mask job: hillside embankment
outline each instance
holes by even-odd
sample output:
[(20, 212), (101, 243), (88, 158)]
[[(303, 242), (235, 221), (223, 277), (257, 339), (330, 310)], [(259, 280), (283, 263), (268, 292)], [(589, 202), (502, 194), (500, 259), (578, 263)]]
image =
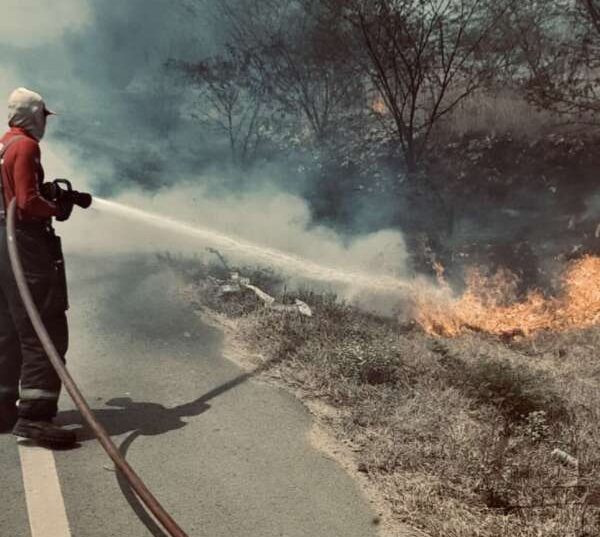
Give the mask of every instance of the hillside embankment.
[[(423, 326), (365, 312), (330, 295), (283, 291), (280, 282), (270, 273), (255, 272), (250, 276), (282, 304), (293, 304), (297, 298), (311, 306), (311, 318), (292, 308), (269, 308), (250, 290), (230, 294), (222, 292), (223, 274), (199, 263), (170, 257), (166, 261), (182, 279), (182, 294), (202, 314), (221, 324), (237, 357), (263, 377), (285, 385), (303, 400), (351, 457), (351, 469), (360, 474), (367, 493), (384, 499), (383, 520), (390, 535), (406, 535), (405, 526), (432, 536), (533, 536), (596, 535), (599, 530), (600, 490), (597, 486), (600, 468), (597, 446), (600, 441), (600, 398), (597, 351), (600, 346), (600, 327), (594, 326), (564, 330), (537, 330), (529, 334), (498, 334), (466, 328), (451, 337), (428, 332)], [(589, 290), (598, 296), (600, 281)]]
[(271, 272), (253, 268), (235, 269), (285, 306), (300, 300), (311, 307), (312, 317), (293, 307), (272, 308), (249, 289), (223, 293), (230, 274), (207, 261), (167, 257), (162, 259), (181, 277), (183, 294), (202, 314), (220, 323), (246, 367), (295, 391), (349, 455), (349, 466), (372, 497), (383, 498), (383, 523), (391, 535), (405, 535), (408, 526), (417, 534), (438, 537), (534, 537), (592, 536), (600, 534), (600, 402), (598, 354), (600, 347), (600, 196), (597, 185), (600, 162), (599, 140), (591, 136), (549, 134), (525, 141), (506, 135), (467, 135), (441, 146), (429, 161), (427, 185), (437, 194), (420, 199), (426, 205), (434, 199), (438, 212), (412, 211), (430, 219), (428, 226), (407, 216), (404, 228), (415, 273), (429, 276), (428, 285), (398, 306), (397, 315), (380, 316), (330, 295), (286, 288), (285, 279)]

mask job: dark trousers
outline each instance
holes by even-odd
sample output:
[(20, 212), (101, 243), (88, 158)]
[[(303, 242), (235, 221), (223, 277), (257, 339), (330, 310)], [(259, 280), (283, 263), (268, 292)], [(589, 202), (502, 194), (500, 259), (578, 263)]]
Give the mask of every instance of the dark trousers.
[[(35, 332), (22, 302), (11, 267), (7, 248), (6, 227), (0, 224), (0, 402), (14, 403), (19, 398), (19, 417), (36, 420), (48, 420), (56, 415), (61, 383)], [(25, 275), (37, 307), (59, 354), (64, 358), (68, 347), (68, 326), (65, 312), (68, 307), (60, 240), (51, 229), (40, 226), (17, 229), (17, 242)]]

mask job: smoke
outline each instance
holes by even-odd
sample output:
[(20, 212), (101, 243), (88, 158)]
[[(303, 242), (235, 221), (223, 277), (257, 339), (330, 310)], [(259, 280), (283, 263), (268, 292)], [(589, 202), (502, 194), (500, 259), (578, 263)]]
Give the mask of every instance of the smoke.
[[(392, 229), (346, 238), (327, 227), (312, 224), (310, 208), (304, 199), (272, 187), (248, 191), (213, 191), (203, 185), (212, 181), (211, 177), (195, 176), (170, 187), (149, 191), (138, 188), (130, 188), (112, 199), (118, 202), (236, 237), (327, 265), (348, 269), (367, 270), (380, 274), (401, 275), (406, 273), (407, 254), (402, 235)], [(65, 238), (65, 248), (72, 253), (146, 253), (170, 250), (191, 254), (203, 251), (204, 246), (195, 239), (175, 236), (171, 233), (149, 227), (147, 223), (121, 219), (94, 209), (86, 211), (76, 208), (68, 224), (57, 224)], [(81, 174), (81, 165), (77, 154), (70, 146), (63, 143), (47, 143), (44, 153), (44, 164), (59, 177), (79, 177), (75, 187), (81, 191), (92, 187), (92, 175)], [(277, 184), (277, 178), (264, 178), (264, 184)]]
[[(40, 92), (59, 116), (51, 119), (42, 148), (47, 177), (69, 177), (78, 190), (88, 190), (112, 199), (298, 256), (327, 266), (399, 276), (406, 274), (406, 250), (401, 233), (388, 229), (369, 234), (358, 233), (352, 237), (343, 237), (328, 228), (313, 224), (311, 209), (303, 197), (288, 192), (290, 171), (272, 164), (268, 172), (254, 172), (244, 177), (224, 168), (219, 139), (204, 131), (181, 106), (189, 101), (189, 94), (164, 67), (170, 58), (193, 61), (209, 55), (219, 46), (220, 29), (202, 15), (192, 17), (185, 8), (167, 0), (132, 0), (117, 3), (98, 0), (58, 0), (47, 5), (29, 0), (6, 0), (3, 4), (0, 32), (0, 95), (7, 95), (15, 87), (23, 85)], [(93, 210), (76, 210), (70, 222), (57, 225), (67, 254), (139, 255), (161, 251), (202, 254), (206, 245), (195, 240)]]
[(215, 30), (204, 17), (192, 17), (180, 4), (164, 0), (129, 0), (125, 2), (107, 2), (100, 0), (58, 0), (46, 3), (33, 0), (4, 0), (0, 25), (0, 99), (17, 86), (27, 86), (43, 95), (51, 108), (61, 115), (48, 125), (48, 139), (60, 140), (69, 145), (84, 163), (96, 189), (106, 194), (137, 185), (147, 188), (158, 188), (176, 182), (181, 171), (198, 171), (209, 164), (214, 143), (189, 116), (180, 110), (182, 89), (164, 67), (169, 58), (194, 59), (203, 57), (212, 50)]
[[(8, 31), (0, 39), (0, 100), (18, 86), (26, 86), (42, 94), (50, 107), (60, 114), (49, 122), (44, 148), (61, 141), (78, 162), (71, 177), (77, 184), (83, 176), (96, 194), (111, 197), (134, 187), (149, 191), (160, 190), (194, 179), (210, 188), (225, 191), (241, 187), (250, 190), (276, 176), (280, 189), (294, 191), (311, 199), (311, 207), (316, 206), (314, 189), (304, 186), (302, 174), (288, 168), (279, 170), (276, 163), (267, 163), (271, 171), (248, 175), (227, 173), (227, 161), (230, 156), (227, 141), (202, 125), (194, 118), (194, 92), (165, 67), (169, 60), (198, 61), (221, 49), (224, 31), (207, 13), (201, 0), (180, 3), (167, 0), (129, 0), (125, 2), (108, 2), (101, 0), (57, 0), (50, 3), (15, 0), (3, 2), (1, 25)], [(59, 174), (48, 164), (47, 171), (50, 176)], [(186, 6), (193, 3), (199, 8), (191, 12)], [(340, 196), (340, 208), (348, 203)]]
[(2, 0), (2, 17), (0, 17), (0, 43), (7, 44), (23, 49), (42, 46), (48, 42), (62, 37), (67, 30), (72, 31), (80, 28), (90, 21), (90, 6), (86, 0), (62, 0), (43, 5), (37, 0)]
[(589, 197), (586, 201), (586, 208), (582, 216), (582, 219), (592, 219), (597, 222), (600, 217), (600, 193), (597, 193)]
[[(320, 265), (349, 271), (358, 270), (374, 274), (400, 276), (406, 274), (406, 251), (401, 234), (390, 229), (345, 240), (329, 229), (310, 225), (310, 211), (305, 201), (295, 196), (279, 192), (260, 192), (214, 196), (201, 187), (193, 185), (180, 185), (175, 189), (166, 189), (152, 194), (130, 191), (117, 198), (119, 202), (177, 220), (199, 228), (215, 231), (230, 237), (293, 255)], [(214, 247), (216, 242), (179, 234), (143, 222), (92, 209), (86, 213), (78, 211), (63, 231), (66, 252), (81, 253), (133, 254), (166, 251), (204, 255), (206, 247)], [(244, 253), (227, 247), (224, 253), (234, 261), (251, 265), (260, 262)], [(295, 276), (294, 267), (287, 265), (288, 276)]]

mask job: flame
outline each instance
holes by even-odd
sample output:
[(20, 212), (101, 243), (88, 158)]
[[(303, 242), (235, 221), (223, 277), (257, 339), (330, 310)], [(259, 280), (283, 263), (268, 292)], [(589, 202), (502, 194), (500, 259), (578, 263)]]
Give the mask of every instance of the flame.
[(381, 115), (385, 115), (387, 112), (387, 106), (384, 100), (381, 96), (377, 96), (371, 104), (371, 109), (377, 114)]
[(518, 278), (508, 270), (502, 270), (491, 276), (478, 269), (471, 270), (467, 279), (467, 288), (461, 297), (455, 297), (443, 277), (443, 267), (435, 267), (440, 285), (436, 291), (419, 293), (415, 300), (417, 322), (430, 334), (454, 337), (470, 329), (501, 336), (528, 336), (543, 330), (562, 331), (577, 328), (586, 328), (600, 323), (600, 257), (587, 256), (569, 264), (562, 276), (560, 293), (555, 297), (547, 297), (539, 291), (531, 291), (524, 300), (516, 300)]

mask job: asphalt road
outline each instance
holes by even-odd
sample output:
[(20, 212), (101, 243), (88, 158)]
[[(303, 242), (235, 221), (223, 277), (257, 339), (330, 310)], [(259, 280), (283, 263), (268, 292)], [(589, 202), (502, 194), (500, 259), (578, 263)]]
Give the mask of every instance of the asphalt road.
[[(248, 377), (242, 370), (221, 356), (222, 336), (217, 330), (203, 325), (174, 295), (175, 279), (150, 259), (69, 259), (68, 264), (71, 292), (71, 347), (68, 357), (71, 370), (97, 414), (136, 470), (191, 537), (367, 537), (377, 535), (371, 510), (354, 483), (337, 464), (312, 447), (306, 437), (312, 422), (303, 407), (289, 394)], [(87, 429), (81, 430), (79, 448), (54, 454), (71, 533), (74, 537), (135, 537), (164, 535), (145, 513)], [(5, 537), (26, 537), (30, 534), (17, 445), (11, 436), (0, 436), (0, 536)], [(76, 425), (81, 420), (65, 396), (59, 418), (63, 424)]]

